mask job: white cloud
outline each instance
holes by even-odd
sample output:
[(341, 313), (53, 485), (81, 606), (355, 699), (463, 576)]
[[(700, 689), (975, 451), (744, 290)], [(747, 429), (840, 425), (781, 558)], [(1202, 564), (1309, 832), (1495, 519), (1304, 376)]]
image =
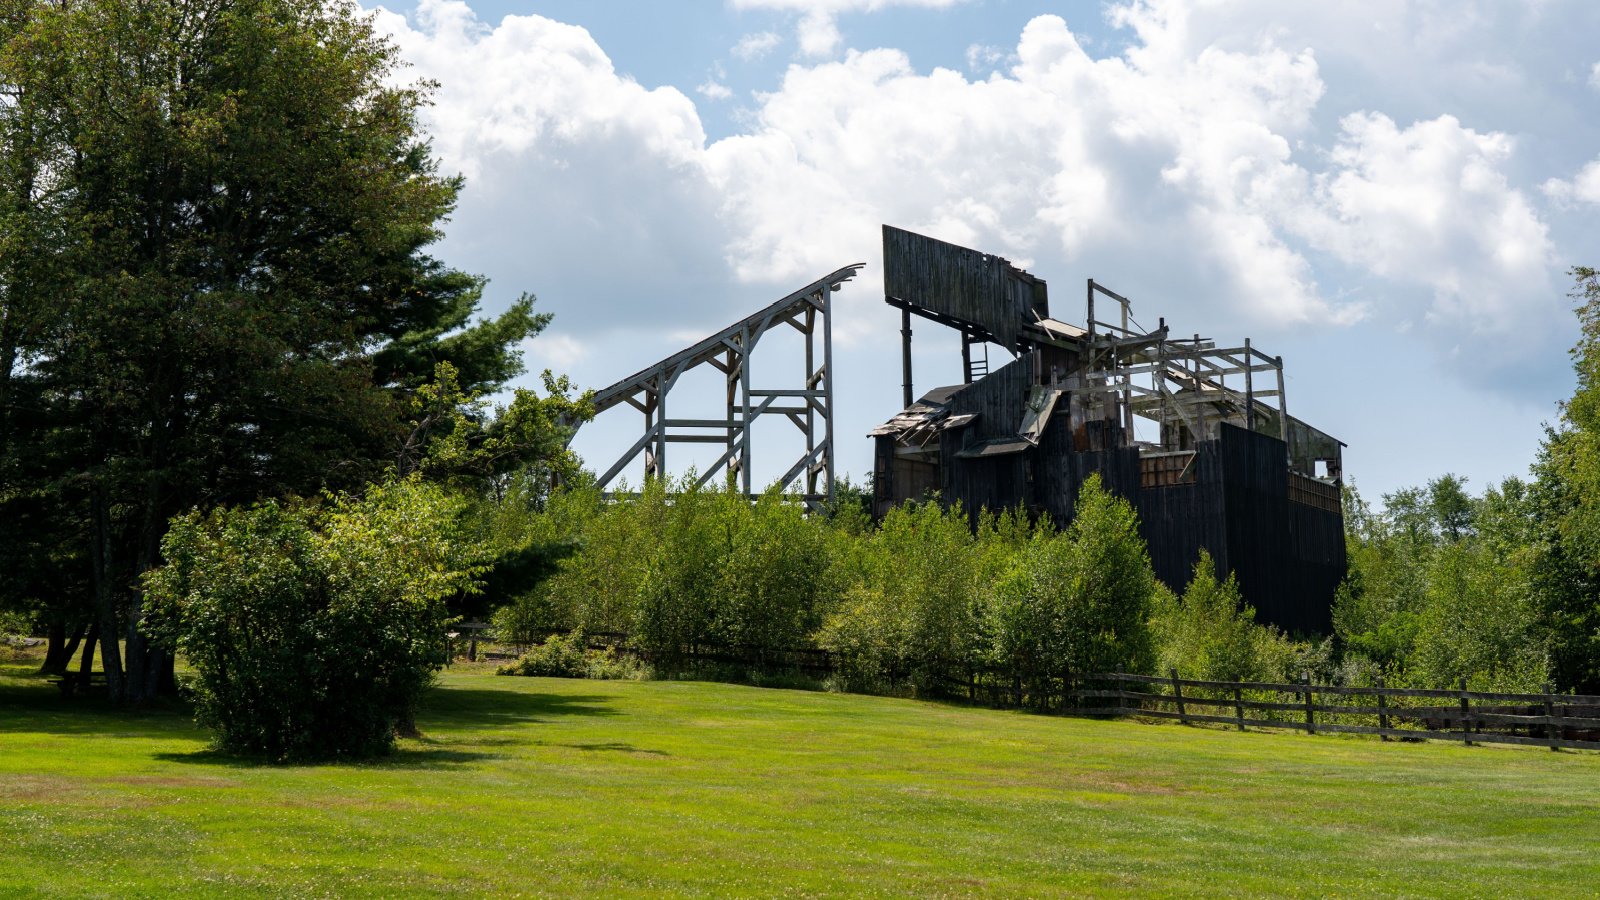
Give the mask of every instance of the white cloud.
[(975, 73), (988, 71), (993, 68), (999, 63), (1006, 60), (1010, 54), (1006, 48), (991, 45), (979, 44), (974, 43), (968, 46), (965, 55), (968, 70)]
[[(899, 50), (852, 51), (836, 61), (790, 67), (775, 90), (759, 95), (746, 131), (708, 145), (693, 102), (674, 88), (648, 89), (619, 74), (586, 31), (535, 16), (511, 16), (489, 29), (454, 0), (424, 0), (413, 22), (386, 12), (379, 18), (420, 74), (443, 83), (430, 123), (444, 163), (474, 176), (451, 238), (489, 259), (510, 256), (548, 298), (552, 289), (628, 298), (610, 306), (579, 301), (561, 324), (585, 340), (609, 328), (653, 329), (668, 321), (721, 323), (730, 279), (767, 290), (876, 256), (879, 223), (889, 222), (1006, 255), (1056, 281), (1061, 315), (1073, 315), (1071, 279), (1093, 274), (1118, 287), (1130, 284), (1167, 304), (1180, 298), (1189, 327), (1289, 329), (1346, 325), (1368, 315), (1428, 325), (1416, 333), (1445, 355), (1463, 346), (1513, 353), (1536, 327), (1505, 331), (1511, 319), (1546, 312), (1552, 251), (1546, 227), (1510, 175), (1517, 142), (1436, 113), (1402, 126), (1380, 111), (1351, 112), (1327, 132), (1317, 122), (1327, 89), (1317, 55), (1265, 28), (1217, 33), (1209, 8), (1138, 2), (1111, 11), (1132, 42), (1123, 54), (1093, 59), (1061, 18), (1043, 15), (1025, 26), (1008, 69), (973, 80), (954, 70), (917, 71)], [(881, 8), (891, 0), (735, 0), (736, 7), (790, 10), (831, 27), (840, 12)], [(1369, 282), (1366, 290), (1328, 293), (1321, 283), (1329, 269)], [(1599, 160), (1564, 189), (1579, 198), (1600, 178)], [(712, 78), (698, 90), (714, 100), (727, 86)]]
[(696, 91), (711, 100), (716, 101), (728, 99), (734, 94), (727, 86), (713, 79), (708, 80), (696, 87)]
[(1448, 115), (1401, 128), (1381, 113), (1356, 113), (1342, 119), (1340, 140), (1331, 153), (1333, 167), (1316, 177), (1310, 203), (1285, 212), (1291, 227), (1317, 246), (1376, 275), (1401, 283), (1421, 283), (1433, 289), (1433, 303), (1426, 312), (1431, 321), (1479, 332), (1501, 334), (1530, 298), (1548, 292), (1552, 250), (1547, 228), (1521, 192), (1510, 187), (1502, 169), (1514, 150), (1514, 141), (1504, 134), (1475, 132)]
[(1591, 69), (1588, 84), (1592, 88), (1600, 92), (1600, 62), (1596, 62)]
[(1544, 193), (1561, 204), (1570, 205), (1575, 201), (1600, 204), (1600, 157), (1583, 167), (1571, 181), (1553, 178), (1546, 181), (1542, 187)]
[(747, 61), (753, 61), (764, 57), (773, 50), (781, 43), (782, 39), (777, 33), (769, 31), (746, 34), (730, 49), (730, 53), (737, 58)]
[(843, 41), (837, 23), (838, 16), (843, 13), (874, 12), (891, 7), (947, 8), (966, 0), (731, 0), (734, 9), (762, 9), (800, 13), (800, 20), (797, 26), (797, 37), (801, 53), (810, 57), (822, 57), (834, 53)]

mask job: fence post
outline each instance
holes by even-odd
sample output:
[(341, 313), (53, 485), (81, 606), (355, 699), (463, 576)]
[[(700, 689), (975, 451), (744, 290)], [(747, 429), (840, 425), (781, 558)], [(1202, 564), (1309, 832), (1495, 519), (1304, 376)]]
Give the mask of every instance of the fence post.
[(1469, 713), (1469, 702), (1467, 694), (1467, 681), (1465, 677), (1460, 677), (1459, 682), (1460, 698), (1459, 703), (1461, 715), (1460, 727), (1461, 727), (1463, 741), (1466, 746), (1473, 746), (1470, 738)]
[[(1380, 729), (1387, 731), (1389, 727), (1386, 699), (1386, 695), (1382, 693), (1377, 693), (1377, 701)], [(1382, 676), (1378, 676), (1376, 680), (1376, 686), (1380, 692), (1386, 687)], [(1390, 739), (1387, 734), (1380, 734), (1380, 740), (1386, 742)]]
[(1233, 690), (1236, 714), (1237, 727), (1239, 731), (1246, 731), (1245, 727), (1241, 688), (1239, 684), (1235, 683)]
[(1174, 696), (1181, 724), (1187, 724), (1186, 711), (1181, 690), (1181, 684), (1177, 670), (1174, 666), (1170, 671), (1170, 678)]
[(1311, 679), (1308, 671), (1302, 675), (1302, 681), (1305, 688), (1304, 692), (1306, 720), (1306, 726), (1308, 734), (1316, 734), (1314, 715), (1314, 699), (1311, 687)]
[(1553, 752), (1559, 752), (1560, 748), (1558, 744), (1561, 736), (1560, 730), (1554, 722), (1553, 684), (1546, 682), (1544, 686), (1544, 712), (1547, 719), (1546, 727), (1546, 735), (1549, 745), (1549, 749)]

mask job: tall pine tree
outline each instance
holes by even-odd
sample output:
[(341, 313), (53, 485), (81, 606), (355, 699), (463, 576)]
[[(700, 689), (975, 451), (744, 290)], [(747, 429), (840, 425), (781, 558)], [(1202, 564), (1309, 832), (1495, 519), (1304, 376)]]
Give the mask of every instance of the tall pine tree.
[[(65, 548), (53, 561), (81, 574), (113, 694), (137, 702), (160, 690), (171, 663), (141, 635), (138, 575), (156, 564), (167, 521), (183, 509), (359, 484), (391, 465), (407, 434), (412, 392), (448, 362), (464, 392), (491, 390), (522, 371), (515, 346), (544, 326), (527, 296), (498, 318), (471, 323), (483, 280), (448, 268), (427, 254), (462, 185), (440, 173), (417, 123), (430, 86), (399, 84), (397, 52), (351, 3), (311, 0), (0, 0), (0, 251), (0, 554), (44, 574), (39, 534)], [(19, 591), (41, 579), (12, 569), (12, 593)]]

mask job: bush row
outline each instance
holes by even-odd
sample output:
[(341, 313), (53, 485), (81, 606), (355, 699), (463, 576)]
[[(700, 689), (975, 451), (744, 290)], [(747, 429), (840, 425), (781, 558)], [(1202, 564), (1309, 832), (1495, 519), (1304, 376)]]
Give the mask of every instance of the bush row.
[(1199, 560), (1196, 581), (1178, 596), (1155, 580), (1132, 506), (1089, 479), (1077, 498), (1074, 516), (1065, 528), (1012, 513), (976, 515), (930, 502), (899, 507), (874, 526), (855, 502), (843, 502), (828, 516), (808, 516), (793, 499), (771, 491), (753, 504), (729, 490), (651, 481), (636, 498), (607, 503), (592, 489), (557, 493), (525, 526), (542, 541), (562, 534), (569, 545), (549, 577), (495, 614), (495, 628), (505, 640), (526, 645), (555, 630), (617, 634), (663, 674), (682, 669), (708, 657), (739, 658), (760, 671), (785, 666), (795, 650), (827, 650), (840, 688), (925, 695), (966, 694), (1049, 709), (1067, 702), (1066, 690), (1085, 673), (1112, 670), (1143, 672), (1174, 666), (1193, 678), (1277, 677), (1302, 662), (1297, 648), (1275, 631), (1255, 625), (1231, 578), (1218, 579), (1208, 559)]

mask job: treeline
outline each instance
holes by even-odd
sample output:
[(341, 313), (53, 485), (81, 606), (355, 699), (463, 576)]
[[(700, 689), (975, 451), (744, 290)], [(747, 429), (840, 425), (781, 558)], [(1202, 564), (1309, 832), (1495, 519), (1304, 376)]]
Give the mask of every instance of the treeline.
[(1345, 655), (1370, 671), (1391, 671), (1419, 685), (1447, 684), (1462, 676), (1477, 686), (1539, 691), (1547, 680), (1560, 690), (1600, 693), (1600, 279), (1593, 268), (1574, 269), (1581, 336), (1572, 353), (1579, 382), (1573, 397), (1562, 405), (1560, 420), (1548, 429), (1529, 479), (1512, 478), (1471, 497), (1463, 480), (1446, 474), (1425, 486), (1388, 493), (1377, 511), (1351, 492), (1346, 503), (1350, 570), (1334, 609), (1335, 631)]
[(502, 639), (528, 645), (553, 632), (618, 633), (660, 672), (691, 670), (704, 658), (744, 660), (752, 671), (778, 666), (795, 650), (827, 651), (836, 688), (926, 696), (971, 694), (1044, 709), (1062, 706), (1068, 689), (1088, 673), (1111, 670), (1142, 672), (1169, 665), (1200, 677), (1279, 678), (1300, 670), (1323, 651), (1255, 623), (1231, 578), (1218, 579), (1208, 558), (1199, 559), (1194, 581), (1178, 596), (1155, 580), (1133, 508), (1091, 478), (1077, 497), (1074, 517), (1064, 528), (1011, 513), (977, 516), (933, 502), (901, 506), (873, 525), (851, 492), (827, 515), (807, 516), (798, 501), (773, 491), (752, 504), (736, 491), (698, 487), (688, 478), (673, 486), (653, 479), (636, 498), (607, 502), (593, 489), (569, 490), (550, 497), (543, 510), (522, 520), (528, 548), (564, 547), (549, 576), (494, 615), (493, 623)]

